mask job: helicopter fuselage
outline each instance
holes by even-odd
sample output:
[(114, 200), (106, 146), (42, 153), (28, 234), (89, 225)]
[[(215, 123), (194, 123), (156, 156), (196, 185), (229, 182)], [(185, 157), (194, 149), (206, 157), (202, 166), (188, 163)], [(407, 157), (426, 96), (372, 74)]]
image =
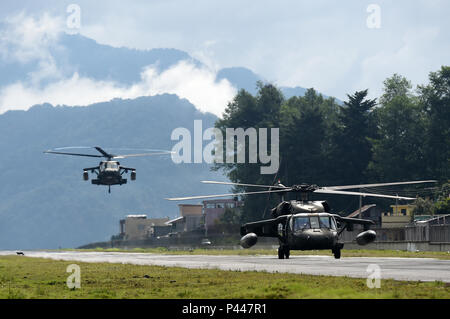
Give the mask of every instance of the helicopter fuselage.
[(338, 239), (337, 223), (334, 217), (328, 213), (329, 207), (327, 203), (323, 201), (304, 201), (293, 200), (289, 201), (283, 201), (272, 210), (273, 217), (287, 214), (285, 222), (278, 225), (278, 232), (280, 245), (287, 245), (289, 249), (296, 250), (332, 249), (337, 245)]
[[(274, 237), (278, 238), (280, 247), (278, 254), (280, 259), (289, 258), (290, 250), (331, 250), (334, 254), (336, 258), (340, 258), (340, 251), (344, 245), (340, 240), (340, 235), (344, 229), (353, 229), (347, 224), (353, 222), (362, 222), (353, 219), (351, 220), (329, 213), (329, 207), (326, 201), (302, 201), (293, 200), (289, 201), (284, 201), (271, 210), (273, 219), (265, 220), (246, 224), (241, 227), (241, 233), (244, 237), (241, 240), (241, 244), (244, 248), (248, 248), (256, 244), (257, 236), (266, 237)], [(375, 233), (365, 226), (365, 231), (362, 233), (358, 242), (364, 245), (375, 240)], [(344, 226), (340, 225), (336, 219), (343, 222)]]
[(131, 168), (122, 167), (118, 161), (106, 160), (108, 161), (101, 161), (98, 167), (86, 168), (84, 170), (84, 179), (88, 181), (88, 171), (90, 171), (97, 174), (97, 178), (91, 180), (92, 184), (99, 185), (104, 185), (109, 186), (126, 184), (128, 180), (121, 176), (131, 170), (132, 174), (131, 178), (134, 180), (136, 176), (135, 169)]
[(300, 213), (288, 217), (285, 227), (287, 227), (285, 234), (281, 233), (279, 239), (282, 244), (288, 245), (290, 249), (295, 250), (333, 249), (336, 245), (338, 239), (336, 223), (333, 217), (327, 213)]

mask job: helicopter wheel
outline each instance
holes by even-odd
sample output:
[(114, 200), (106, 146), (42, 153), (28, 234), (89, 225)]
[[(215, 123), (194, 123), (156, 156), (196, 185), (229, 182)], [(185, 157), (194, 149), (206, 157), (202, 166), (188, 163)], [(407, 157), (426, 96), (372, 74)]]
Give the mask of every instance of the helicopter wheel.
[(341, 255), (341, 249), (335, 249), (331, 252), (333, 252), (335, 259), (340, 259)]
[(285, 256), (284, 251), (281, 245), (278, 249), (278, 258), (280, 259), (284, 259)]
[(285, 259), (289, 259), (290, 255), (290, 251), (288, 247), (285, 247), (284, 252)]

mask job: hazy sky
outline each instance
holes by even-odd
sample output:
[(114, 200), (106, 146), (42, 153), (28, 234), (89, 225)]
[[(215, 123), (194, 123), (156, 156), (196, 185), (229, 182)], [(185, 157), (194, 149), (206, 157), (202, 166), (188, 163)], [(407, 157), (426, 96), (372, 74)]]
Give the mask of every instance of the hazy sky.
[(40, 14), (44, 12), (67, 19), (67, 6), (73, 2), (81, 7), (81, 24), (80, 33), (104, 44), (144, 49), (157, 48), (174, 48), (183, 50), (207, 64), (213, 70), (233, 66), (243, 66), (249, 68), (266, 79), (278, 85), (312, 87), (324, 93), (345, 100), (347, 93), (368, 88), (371, 96), (376, 97), (381, 91), (383, 80), (394, 73), (399, 73), (411, 80), (414, 85), (426, 83), (429, 72), (438, 70), (440, 65), (450, 65), (450, 1), (444, 1), (323, 1), (245, 1), (239, 0), (216, 1), (206, 0), (186, 1), (172, 0), (150, 1), (34, 1), (0, 2), (0, 20), (21, 12), (28, 14)]

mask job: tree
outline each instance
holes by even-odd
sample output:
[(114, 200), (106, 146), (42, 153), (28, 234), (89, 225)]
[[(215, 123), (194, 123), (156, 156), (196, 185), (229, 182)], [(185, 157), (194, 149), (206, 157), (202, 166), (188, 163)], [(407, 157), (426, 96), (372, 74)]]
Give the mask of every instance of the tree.
[(450, 66), (442, 66), (440, 70), (429, 74), (429, 84), (424, 86), (419, 86), (418, 89), (422, 106), (428, 117), (426, 132), (427, 137), (425, 141), (427, 154), (426, 161), (430, 177), (445, 181), (450, 178)]
[(345, 106), (340, 109), (339, 120), (339, 125), (333, 135), (332, 151), (333, 165), (331, 168), (340, 183), (345, 184), (355, 184), (363, 182), (367, 179), (367, 167), (372, 157), (371, 144), (368, 138), (375, 136), (375, 126), (372, 111), (376, 104), (376, 100), (367, 99), (368, 90), (354, 92), (354, 95), (348, 95), (348, 101), (344, 102)]
[(419, 215), (433, 215), (434, 213), (434, 204), (430, 199), (426, 199), (419, 197), (414, 201), (413, 205), (415, 206), (412, 212), (414, 216)]
[(377, 132), (377, 136), (371, 139), (373, 155), (372, 160), (369, 167), (373, 176), (380, 180), (401, 180), (426, 178), (427, 173), (424, 159), (425, 155), (424, 145), (426, 125), (424, 115), (416, 97), (412, 95), (410, 82), (405, 78), (395, 74), (391, 77), (384, 81), (385, 86), (383, 94), (380, 99), (382, 105), (374, 111), (374, 117), (376, 122)]
[(388, 78), (383, 82), (384, 86), (383, 93), (379, 100), (381, 105), (385, 105), (392, 101), (394, 98), (401, 97), (405, 97), (409, 98), (412, 97), (412, 91), (411, 93), (412, 86), (411, 82), (404, 77), (400, 75), (395, 73), (392, 77)]
[[(244, 90), (239, 91), (231, 103), (227, 107), (222, 118), (216, 122), (215, 127), (220, 129), (225, 138), (227, 128), (242, 128), (245, 130), (249, 128), (280, 128), (279, 120), (281, 105), (285, 101), (281, 91), (271, 84), (263, 85), (260, 81), (258, 84), (258, 93), (255, 97)], [(271, 184), (273, 181), (273, 176), (267, 175), (262, 175), (260, 172), (261, 163), (250, 163), (247, 159), (244, 163), (217, 163), (213, 166), (215, 170), (222, 169), (232, 182), (247, 183)], [(262, 195), (260, 196), (244, 196), (244, 210), (242, 214), (242, 221), (244, 222), (256, 220), (262, 217), (266, 200), (266, 196)], [(246, 191), (247, 189), (243, 187), (235, 187), (234, 190), (239, 191)], [(272, 148), (269, 140), (268, 151)], [(248, 154), (246, 154), (246, 159), (248, 158)], [(248, 153), (248, 147), (246, 152)]]
[(324, 152), (324, 145), (327, 135), (327, 129), (323, 105), (324, 101), (322, 95), (317, 94), (314, 89), (308, 89), (304, 97), (294, 97), (290, 99), (282, 106), (281, 115), (281, 152), (284, 163), (279, 175), (285, 183), (314, 183), (318, 184), (326, 182), (326, 173), (327, 159)]
[(435, 213), (438, 214), (450, 214), (450, 183), (446, 183), (442, 185), (438, 195), (438, 199), (435, 205)]
[(220, 217), (219, 219), (219, 223), (227, 224), (231, 224), (236, 225), (240, 224), (241, 220), (241, 214), (239, 209), (236, 209), (226, 208), (224, 212)]

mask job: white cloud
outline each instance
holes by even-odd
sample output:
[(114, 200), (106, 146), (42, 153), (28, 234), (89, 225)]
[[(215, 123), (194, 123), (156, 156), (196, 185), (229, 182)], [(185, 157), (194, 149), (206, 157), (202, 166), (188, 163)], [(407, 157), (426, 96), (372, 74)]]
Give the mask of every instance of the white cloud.
[(435, 47), (439, 39), (440, 31), (438, 27), (419, 28), (415, 28), (405, 31), (401, 41), (398, 46), (380, 51), (363, 59), (361, 63), (361, 68), (362, 72), (358, 84), (353, 86), (353, 90), (359, 90), (365, 88), (371, 88), (368, 93), (372, 98), (379, 96), (382, 92), (382, 85), (373, 86), (374, 83), (382, 83), (386, 78), (391, 76), (395, 73), (400, 74), (411, 80), (414, 85), (426, 83), (428, 72), (438, 70), (445, 59), (445, 54), (434, 53), (433, 55), (441, 58), (430, 59), (429, 48)]
[(228, 102), (234, 97), (236, 90), (227, 80), (216, 81), (216, 71), (206, 66), (201, 67), (187, 61), (182, 61), (159, 74), (156, 67), (148, 66), (142, 70), (140, 82), (129, 86), (112, 81), (100, 81), (85, 77), (81, 77), (76, 73), (67, 76), (61, 69), (65, 66), (57, 66), (51, 53), (53, 48), (64, 49), (59, 46), (58, 41), (59, 36), (63, 33), (65, 28), (63, 19), (44, 13), (39, 16), (29, 16), (21, 13), (6, 19), (5, 27), (0, 33), (0, 56), (3, 60), (24, 63), (32, 61), (37, 62), (37, 68), (28, 74), (26, 79), (0, 88), (0, 113), (13, 109), (25, 110), (33, 105), (47, 102), (56, 105), (78, 105), (83, 106), (98, 102), (108, 101), (114, 98), (135, 98), (141, 96), (148, 96), (165, 93), (172, 93), (187, 99), (201, 111), (208, 112), (221, 116)]
[(63, 29), (63, 19), (60, 17), (52, 16), (46, 12), (37, 17), (27, 15), (23, 12), (6, 18), (4, 22), (5, 28), (0, 31), (0, 51), (5, 59), (9, 59), (18, 61), (24, 63), (34, 60), (44, 60), (52, 58), (48, 48), (56, 43)]
[(188, 61), (182, 61), (159, 74), (153, 66), (146, 67), (141, 74), (141, 81), (131, 86), (124, 86), (112, 81), (99, 81), (79, 76), (76, 72), (72, 77), (53, 82), (43, 87), (36, 86), (20, 82), (7, 86), (0, 91), (0, 113), (13, 109), (25, 110), (33, 105), (47, 102), (56, 105), (74, 105), (85, 106), (93, 103), (110, 100), (114, 98), (136, 98), (140, 96), (150, 96), (165, 93), (172, 93), (177, 95), (181, 98), (186, 98), (200, 110), (204, 112), (209, 112), (221, 116), (227, 104), (236, 94), (236, 90), (226, 79), (216, 83), (216, 73), (204, 67), (198, 67)]

